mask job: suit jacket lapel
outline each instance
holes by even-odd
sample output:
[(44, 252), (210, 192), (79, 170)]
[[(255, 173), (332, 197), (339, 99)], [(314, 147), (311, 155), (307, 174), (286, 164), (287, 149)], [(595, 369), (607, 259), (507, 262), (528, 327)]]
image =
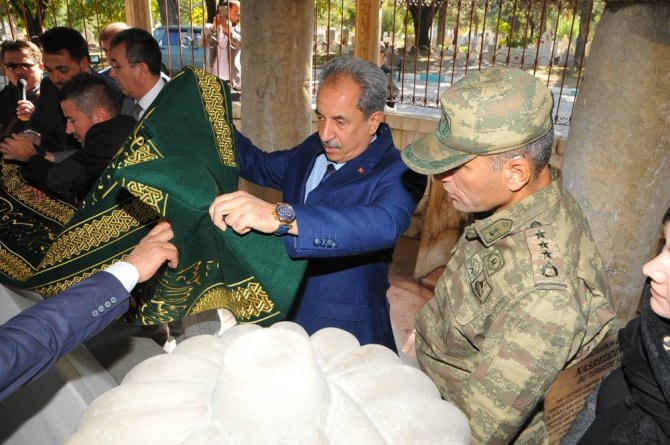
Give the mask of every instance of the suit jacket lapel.
[[(310, 192), (308, 199), (308, 203), (312, 203), (319, 202), (332, 191), (351, 181), (363, 178), (374, 170), (376, 166), (381, 160), (387, 149), (394, 149), (391, 136), (390, 129), (386, 124), (382, 124), (378, 132), (376, 140), (360, 155), (356, 158), (348, 162), (329, 178)], [(303, 184), (303, 192), (302, 196), (304, 197), (304, 181)], [(312, 172), (310, 168), (307, 172)], [(312, 159), (312, 167), (314, 162)]]
[(300, 152), (295, 158), (295, 173), (297, 176), (296, 180), (291, 188), (289, 196), (289, 190), (285, 190), (285, 200), (301, 204), (305, 201), (305, 186), (314, 166), (316, 158), (322, 153), (322, 149), (318, 142), (315, 144), (309, 144), (308, 149)]

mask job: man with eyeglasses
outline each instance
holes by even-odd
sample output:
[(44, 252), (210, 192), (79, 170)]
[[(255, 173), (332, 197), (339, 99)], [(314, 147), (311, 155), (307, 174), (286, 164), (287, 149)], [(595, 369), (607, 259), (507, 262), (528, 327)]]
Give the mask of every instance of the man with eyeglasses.
[(5, 74), (9, 81), (0, 93), (0, 117), (1, 131), (3, 136), (9, 135), (13, 132), (19, 132), (28, 128), (28, 121), (33, 113), (39, 96), (40, 88), (40, 82), (43, 74), (42, 53), (36, 45), (29, 41), (18, 39), (4, 42), (0, 49), (0, 58), (5, 69)]
[(112, 38), (108, 56), (111, 68), (110, 75), (116, 82), (121, 91), (128, 97), (123, 104), (121, 113), (132, 115), (137, 121), (141, 118), (170, 78), (161, 72), (161, 54), (159, 45), (152, 35), (143, 29), (131, 28), (119, 32)]
[[(40, 37), (43, 52), (42, 59), (48, 77), (42, 80), (40, 87), (40, 99), (30, 120), (28, 128), (24, 132), (5, 139), (0, 145), (0, 151), (6, 159), (27, 162), (35, 153), (43, 153), (49, 161), (60, 162), (75, 152), (73, 151), (82, 147), (73, 136), (66, 133), (66, 121), (60, 105), (60, 89), (74, 76), (83, 72), (91, 73), (88, 45), (80, 33), (73, 29), (64, 27), (54, 27), (44, 32)], [(102, 76), (115, 93), (116, 100), (121, 103), (124, 97), (111, 79)]]

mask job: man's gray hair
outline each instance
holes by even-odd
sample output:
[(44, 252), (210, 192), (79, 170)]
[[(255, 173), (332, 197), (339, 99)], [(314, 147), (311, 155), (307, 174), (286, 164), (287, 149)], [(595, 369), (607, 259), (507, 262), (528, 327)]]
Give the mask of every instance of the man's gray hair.
[(388, 82), (386, 75), (379, 67), (372, 63), (356, 57), (348, 56), (342, 56), (331, 59), (324, 67), (319, 76), (320, 88), (332, 82), (336, 84), (345, 79), (351, 79), (359, 86), (361, 91), (358, 101), (357, 106), (363, 113), (366, 119), (375, 112), (379, 111), (383, 112), (386, 101)]
[(507, 152), (489, 156), (489, 165), (492, 171), (500, 171), (504, 163), (516, 157), (522, 157), (531, 161), (533, 165), (533, 174), (538, 175), (544, 167), (549, 163), (551, 157), (554, 134), (553, 124), (548, 132), (536, 140), (521, 148)]

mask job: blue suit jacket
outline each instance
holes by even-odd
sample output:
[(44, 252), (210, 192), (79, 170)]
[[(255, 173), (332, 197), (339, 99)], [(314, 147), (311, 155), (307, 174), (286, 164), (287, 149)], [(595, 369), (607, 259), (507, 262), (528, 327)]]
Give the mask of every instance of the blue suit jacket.
[(257, 184), (277, 189), (283, 192), (283, 200), (294, 207), (297, 217), (299, 236), (286, 235), (285, 244), (289, 257), (297, 259), (308, 259), (308, 266), (289, 318), (300, 324), (311, 334), (324, 327), (338, 327), (353, 333), (362, 344), (380, 343), (396, 351), (392, 330), (386, 293), (389, 286), (388, 272), (395, 243), (408, 226), (413, 213), (425, 190), (426, 177), (413, 172), (406, 167), (393, 143), (391, 131), (387, 124), (381, 124), (376, 140), (358, 157), (350, 161), (311, 192), (304, 203), (305, 185), (317, 157), (322, 151), (317, 132), (293, 149), (267, 153), (254, 146), (247, 138), (236, 132), (237, 155), (242, 177)]
[(75, 347), (104, 328), (129, 309), (128, 293), (121, 283), (112, 275), (106, 272), (101, 272), (55, 296), (30, 307), (0, 326), (0, 401), (26, 383), (40, 375), (51, 367), (56, 361)]

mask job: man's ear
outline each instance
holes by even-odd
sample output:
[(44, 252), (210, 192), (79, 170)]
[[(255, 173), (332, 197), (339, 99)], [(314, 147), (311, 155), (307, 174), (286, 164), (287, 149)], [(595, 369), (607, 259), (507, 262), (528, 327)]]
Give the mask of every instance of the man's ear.
[(531, 181), (533, 169), (533, 165), (532, 161), (521, 156), (517, 156), (506, 162), (504, 169), (504, 176), (509, 190), (513, 192), (517, 192), (527, 185)]
[(383, 113), (379, 111), (375, 112), (369, 117), (367, 121), (369, 126), (369, 134), (371, 135), (375, 134), (379, 126), (383, 120)]
[(79, 64), (81, 71), (86, 73), (90, 71), (91, 67), (89, 58), (87, 57), (83, 57), (79, 62)]
[(105, 108), (101, 107), (96, 107), (93, 111), (91, 118), (92, 122), (95, 124), (109, 120), (111, 117), (109, 113)]
[(144, 78), (145, 78), (150, 75), (149, 69), (147, 64), (144, 62), (139, 62), (137, 67), (140, 71), (141, 77)]

